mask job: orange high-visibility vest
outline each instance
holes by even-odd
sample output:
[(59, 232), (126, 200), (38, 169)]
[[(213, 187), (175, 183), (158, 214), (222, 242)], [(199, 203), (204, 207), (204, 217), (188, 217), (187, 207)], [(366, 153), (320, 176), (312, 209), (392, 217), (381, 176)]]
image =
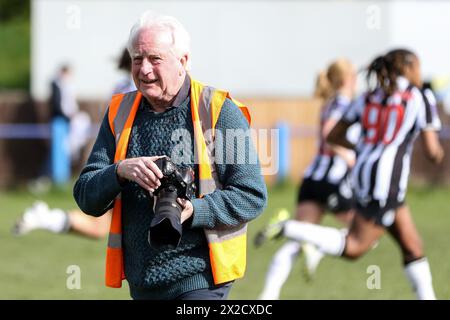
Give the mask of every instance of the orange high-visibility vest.
[[(211, 156), (211, 149), (214, 138), (214, 130), (222, 107), (226, 98), (231, 99), (240, 109), (250, 124), (251, 119), (247, 107), (232, 98), (228, 92), (205, 86), (191, 78), (190, 96), (191, 100), (191, 113), (194, 129), (194, 143), (196, 162), (199, 166), (199, 192), (201, 197), (221, 187), (216, 175)], [(244, 275), (246, 264), (246, 237), (247, 223), (242, 224), (234, 227), (217, 229), (204, 229), (208, 243), (211, 266), (215, 285), (240, 278)], [(115, 163), (126, 158), (127, 148), (134, 119), (142, 97), (141, 92), (135, 91), (124, 94), (118, 94), (113, 96), (109, 107), (108, 118), (111, 130), (115, 137), (116, 147), (114, 161)], [(120, 193), (115, 199), (109, 235), (106, 262), (106, 286), (120, 288), (125, 277), (124, 273), (122, 243), (122, 204)]]

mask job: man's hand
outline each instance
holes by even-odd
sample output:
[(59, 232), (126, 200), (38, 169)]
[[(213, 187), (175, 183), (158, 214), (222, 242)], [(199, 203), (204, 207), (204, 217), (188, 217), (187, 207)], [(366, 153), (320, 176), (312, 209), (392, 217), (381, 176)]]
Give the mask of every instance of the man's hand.
[(162, 172), (154, 162), (156, 160), (164, 156), (155, 156), (153, 157), (145, 157), (131, 158), (125, 159), (118, 164), (117, 171), (117, 176), (121, 182), (125, 180), (133, 181), (149, 192), (152, 192), (159, 187), (161, 183), (160, 183), (159, 179), (163, 178)]
[(182, 223), (191, 217), (193, 213), (193, 207), (192, 203), (188, 200), (180, 198), (177, 198), (177, 202), (182, 206), (183, 210), (181, 213), (181, 223)]

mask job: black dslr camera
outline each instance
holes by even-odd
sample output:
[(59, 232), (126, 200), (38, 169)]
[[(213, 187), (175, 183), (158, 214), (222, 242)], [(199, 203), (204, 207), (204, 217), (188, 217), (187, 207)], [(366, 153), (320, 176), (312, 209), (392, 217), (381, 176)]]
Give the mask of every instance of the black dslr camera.
[(194, 172), (190, 167), (180, 168), (168, 157), (164, 157), (155, 161), (155, 163), (161, 171), (164, 177), (160, 179), (161, 185), (154, 192), (154, 217), (151, 222), (148, 237), (149, 244), (155, 247), (159, 247), (163, 245), (167, 245), (178, 246), (182, 235), (182, 231), (181, 216), (182, 208), (177, 202), (177, 198), (183, 198), (189, 200), (194, 199), (196, 190), (195, 183)]

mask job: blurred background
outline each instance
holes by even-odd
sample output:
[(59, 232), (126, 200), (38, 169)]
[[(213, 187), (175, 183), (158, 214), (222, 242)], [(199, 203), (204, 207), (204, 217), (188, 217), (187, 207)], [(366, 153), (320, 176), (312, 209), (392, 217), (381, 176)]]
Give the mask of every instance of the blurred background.
[[(258, 152), (270, 159), (264, 172), (269, 189), (269, 205), (265, 213), (250, 225), (249, 237), (266, 222), (272, 211), (279, 207), (294, 208), (297, 185), (305, 169), (315, 154), (321, 101), (312, 98), (317, 74), (337, 57), (347, 57), (362, 70), (375, 56), (395, 47), (406, 47), (416, 52), (421, 60), (424, 79), (430, 83), (437, 97), (443, 128), (439, 135), (448, 155), (450, 151), (450, 45), (444, 38), (450, 28), (450, 1), (277, 1), (273, 0), (257, 1), (114, 1), (110, 0), (72, 1), (39, 0), (21, 1), (0, 0), (0, 182), (0, 299), (129, 299), (128, 289), (106, 289), (103, 284), (104, 261), (106, 242), (105, 237), (95, 240), (71, 234), (63, 235), (37, 231), (22, 237), (12, 236), (11, 229), (21, 214), (37, 200), (45, 201), (49, 206), (67, 211), (77, 208), (72, 196), (72, 186), (87, 158), (108, 102), (117, 85), (130, 77), (119, 64), (132, 25), (143, 11), (152, 10), (177, 17), (190, 33), (192, 46), (192, 76), (209, 85), (226, 89), (251, 108), (254, 129), (267, 129), (268, 135), (261, 137)], [(393, 259), (398, 250), (390, 238), (384, 237), (377, 248), (355, 263), (326, 258), (314, 282), (305, 282), (298, 271), (293, 273), (282, 294), (283, 299), (412, 299), (413, 295), (402, 273), (400, 257)], [(408, 201), (424, 241), (431, 265), (438, 298), (450, 299), (450, 254), (446, 249), (450, 224), (448, 197), (450, 189), (450, 167), (448, 158), (438, 167), (426, 162), (420, 143), (416, 143), (413, 157)], [(250, 246), (247, 276), (235, 285), (230, 297), (236, 299), (254, 299), (262, 288), (264, 276), (269, 261), (279, 242), (257, 250)], [(370, 290), (366, 288), (367, 266), (376, 264), (383, 270), (381, 290)], [(67, 283), (72, 265), (79, 266), (81, 273), (81, 288), (70, 289)], [(69, 121), (56, 121), (55, 98), (60, 97), (60, 107)], [(360, 74), (358, 91), (365, 90), (364, 75)], [(278, 136), (269, 136), (270, 129), (278, 129)], [(334, 225), (333, 219), (326, 218), (325, 224)]]

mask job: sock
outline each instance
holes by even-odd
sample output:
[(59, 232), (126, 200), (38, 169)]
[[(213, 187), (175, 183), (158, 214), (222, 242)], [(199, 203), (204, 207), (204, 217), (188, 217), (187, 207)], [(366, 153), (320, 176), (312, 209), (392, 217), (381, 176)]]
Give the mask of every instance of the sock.
[(307, 242), (302, 245), (302, 251), (304, 255), (305, 262), (307, 270), (309, 276), (311, 276), (315, 273), (316, 269), (324, 255), (324, 253), (319, 250), (318, 250), (316, 246), (310, 243)]
[(432, 278), (429, 264), (427, 258), (421, 258), (423, 259), (416, 260), (405, 265), (405, 272), (409, 281), (410, 281), (418, 299), (421, 300), (436, 300), (436, 299), (432, 284)]
[(260, 300), (275, 300), (279, 299), (280, 292), (283, 285), (287, 279), (292, 268), (293, 263), (298, 255), (300, 250), (300, 243), (293, 241), (288, 241), (276, 252), (272, 260), (267, 273), (264, 288), (262, 292), (259, 297)]
[(337, 256), (342, 255), (345, 247), (345, 233), (344, 233), (338, 229), (327, 227), (317, 225), (293, 220), (290, 220), (285, 223), (283, 230), (283, 235), (293, 240), (309, 242), (317, 247), (321, 251), (326, 254)]
[(53, 209), (47, 212), (42, 220), (42, 228), (43, 228), (52, 232), (57, 233), (64, 233), (69, 231), (70, 227), (70, 223), (69, 216), (67, 213), (60, 209)]

